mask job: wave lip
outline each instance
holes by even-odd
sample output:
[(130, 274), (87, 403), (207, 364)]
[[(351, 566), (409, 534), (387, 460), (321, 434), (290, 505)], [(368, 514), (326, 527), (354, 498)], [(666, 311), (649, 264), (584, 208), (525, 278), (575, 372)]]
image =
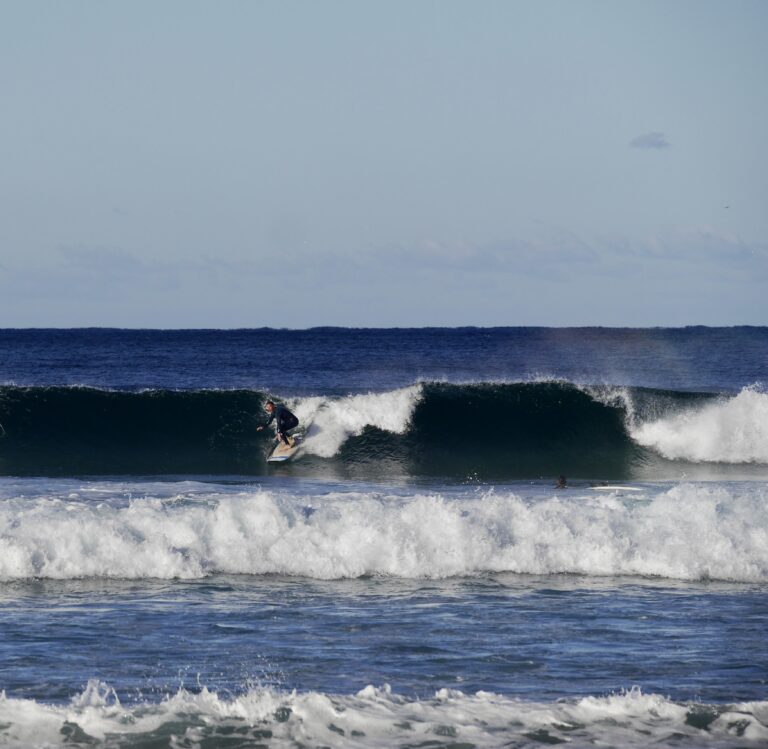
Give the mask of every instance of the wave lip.
[(483, 691), (470, 695), (457, 690), (441, 689), (430, 699), (416, 700), (395, 694), (387, 685), (379, 689), (369, 685), (353, 695), (330, 695), (319, 692), (287, 693), (258, 688), (228, 699), (204, 688), (196, 693), (183, 689), (159, 702), (123, 706), (114, 690), (94, 679), (68, 706), (55, 706), (0, 695), (0, 743), (7, 746), (71, 747), (100, 745), (135, 746), (140, 743), (188, 746), (238, 738), (238, 745), (323, 745), (343, 747), (429, 746), (522, 747), (538, 743), (564, 743), (583, 748), (594, 744), (633, 747), (728, 746), (759, 747), (768, 739), (768, 702), (711, 705), (675, 702), (654, 694), (644, 694), (637, 688), (615, 695), (545, 703), (525, 701)]
[(768, 489), (762, 485), (709, 486), (688, 484), (622, 499), (616, 495), (598, 496), (591, 492), (526, 499), (512, 492), (454, 497), (423, 493), (407, 497), (355, 492), (303, 497), (263, 491), (175, 499), (143, 498), (119, 505), (60, 499), (13, 499), (0, 501), (0, 581), (39, 578), (199, 578), (213, 574), (282, 575), (324, 579), (352, 578), (373, 575), (407, 578), (440, 578), (494, 573), (653, 576), (689, 580), (712, 579), (743, 582), (768, 582)]
[(410, 425), (414, 410), (422, 396), (422, 385), (416, 385), (382, 393), (357, 394), (335, 399), (329, 399), (325, 397), (293, 398), (290, 403), (301, 423), (309, 426), (303, 443), (305, 452), (325, 458), (332, 458), (350, 437), (360, 435), (367, 426), (399, 435), (404, 434)]
[(768, 394), (755, 387), (742, 389), (735, 397), (708, 403), (700, 407), (640, 424), (630, 430), (631, 435), (639, 444), (654, 450), (666, 458), (687, 460), (695, 462), (748, 463), (768, 463)]

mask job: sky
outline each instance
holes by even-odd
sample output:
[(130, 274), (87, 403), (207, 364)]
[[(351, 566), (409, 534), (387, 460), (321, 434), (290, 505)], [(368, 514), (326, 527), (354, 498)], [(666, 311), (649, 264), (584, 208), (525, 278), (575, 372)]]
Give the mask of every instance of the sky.
[(238, 1), (154, 0), (0, 0), (0, 327), (238, 327), (532, 325), (650, 326), (768, 324), (768, 3), (761, 0), (589, 1), (323, 0)]

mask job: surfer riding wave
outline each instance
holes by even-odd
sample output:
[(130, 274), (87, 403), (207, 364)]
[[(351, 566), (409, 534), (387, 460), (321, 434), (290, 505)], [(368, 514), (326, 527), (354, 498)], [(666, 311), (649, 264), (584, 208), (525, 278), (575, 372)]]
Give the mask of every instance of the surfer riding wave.
[(297, 417), (283, 405), (277, 405), (271, 400), (266, 402), (265, 407), (269, 415), (269, 417), (265, 425), (260, 425), (256, 430), (260, 431), (271, 424), (273, 420), (276, 420), (277, 432), (277, 439), (287, 446), (293, 445), (293, 439), (289, 436), (288, 432), (298, 426), (299, 422)]

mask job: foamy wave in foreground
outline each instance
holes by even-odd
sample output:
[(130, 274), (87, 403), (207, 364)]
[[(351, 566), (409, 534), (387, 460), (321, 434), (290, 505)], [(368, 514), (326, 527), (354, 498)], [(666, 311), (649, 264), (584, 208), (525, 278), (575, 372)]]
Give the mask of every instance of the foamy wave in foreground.
[(199, 694), (181, 690), (161, 702), (122, 706), (114, 691), (94, 680), (68, 706), (54, 706), (0, 695), (0, 744), (17, 747), (127, 746), (150, 745), (154, 747), (226, 746), (449, 747), (515, 747), (567, 742), (570, 746), (677, 747), (683, 746), (758, 747), (768, 742), (768, 701), (718, 706), (676, 702), (634, 689), (620, 695), (545, 703), (527, 702), (484, 691), (471, 695), (442, 688), (431, 699), (413, 700), (391, 693), (391, 689), (369, 686), (352, 696), (337, 696), (314, 692), (286, 694), (260, 688), (228, 700), (204, 688)]
[(305, 496), (262, 490), (238, 493), (138, 499), (119, 503), (71, 498), (11, 498), (0, 501), (0, 581), (30, 578), (198, 578), (212, 573), (292, 575), (328, 579), (380, 575), (409, 578), (463, 576), (493, 572), (540, 574), (645, 575), (694, 580), (703, 579), (768, 582), (768, 486), (753, 483), (721, 485), (691, 484), (633, 494), (631, 499), (584, 490), (527, 499), (511, 492), (444, 496), (438, 493), (403, 496), (358, 492)]
[(683, 459), (698, 462), (748, 463), (768, 463), (768, 394), (753, 388), (745, 388), (735, 397), (709, 404), (681, 413), (640, 424), (630, 429), (630, 436), (640, 444), (654, 450), (669, 459)]

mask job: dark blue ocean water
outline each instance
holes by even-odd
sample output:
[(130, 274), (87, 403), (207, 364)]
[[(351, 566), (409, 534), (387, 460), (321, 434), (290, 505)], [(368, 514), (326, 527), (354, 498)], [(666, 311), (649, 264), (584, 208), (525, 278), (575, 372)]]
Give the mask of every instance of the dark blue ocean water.
[[(0, 330), (0, 746), (529, 746), (565, 742), (578, 746), (764, 746), (768, 741), (768, 348), (767, 328), (665, 330), (531, 329), (232, 331)], [(265, 463), (272, 437), (258, 430), (266, 398), (281, 400), (299, 416), (303, 447), (293, 462), (277, 467)], [(564, 472), (567, 489), (553, 486)]]
[(644, 386), (651, 388), (734, 392), (747, 385), (765, 380), (768, 366), (768, 327), (705, 328), (705, 327), (663, 329), (559, 328), (491, 328), (360, 329), (324, 328), (305, 330), (114, 330), (110, 329), (32, 330), (0, 329), (0, 382), (21, 385), (83, 385), (130, 390), (144, 388), (187, 389), (250, 388), (289, 395), (330, 394), (390, 390), (421, 381), (480, 382), (559, 378), (578, 383)]

